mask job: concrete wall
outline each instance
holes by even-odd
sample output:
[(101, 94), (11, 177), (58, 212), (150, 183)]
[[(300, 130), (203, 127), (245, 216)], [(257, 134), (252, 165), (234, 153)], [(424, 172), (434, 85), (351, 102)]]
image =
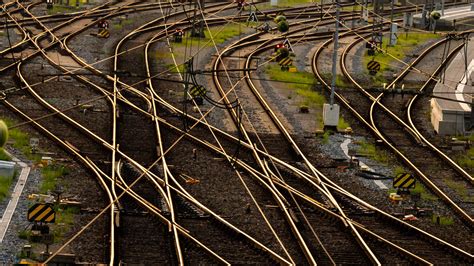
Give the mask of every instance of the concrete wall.
[(447, 110), (441, 110), (437, 99), (431, 99), (431, 122), (435, 130), (438, 134), (442, 136), (449, 135), (463, 135), (465, 132), (465, 120), (466, 112), (461, 111)]

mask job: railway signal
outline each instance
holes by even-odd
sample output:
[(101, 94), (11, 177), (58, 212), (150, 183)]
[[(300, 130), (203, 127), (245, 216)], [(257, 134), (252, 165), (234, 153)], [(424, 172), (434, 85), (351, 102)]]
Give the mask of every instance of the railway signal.
[(368, 48), (368, 51), (367, 52), (369, 56), (375, 56), (375, 50), (377, 45), (375, 41), (371, 40), (366, 43), (366, 48)]
[(288, 49), (284, 45), (280, 44), (279, 44), (275, 50), (276, 50), (276, 52), (272, 54), (272, 58), (276, 61), (279, 61), (290, 56), (290, 53)]
[(237, 9), (240, 10), (244, 10), (245, 4), (246, 6), (246, 1), (244, 0), (236, 0), (237, 5)]
[(275, 47), (274, 52), (277, 52), (279, 49), (284, 47), (284, 44), (282, 43), (278, 43)]
[(258, 22), (258, 18), (255, 12), (253, 11), (252, 11), (249, 16), (247, 20), (247, 22)]
[(288, 38), (287, 37), (283, 43), (283, 46), (287, 48), (290, 52), (294, 53), (294, 51), (290, 42)]
[(106, 20), (102, 20), (98, 22), (98, 27), (102, 29), (108, 29), (109, 25), (109, 24)]
[(179, 43), (183, 42), (182, 41), (182, 39), (184, 35), (184, 31), (181, 29), (176, 29), (174, 36), (174, 42)]

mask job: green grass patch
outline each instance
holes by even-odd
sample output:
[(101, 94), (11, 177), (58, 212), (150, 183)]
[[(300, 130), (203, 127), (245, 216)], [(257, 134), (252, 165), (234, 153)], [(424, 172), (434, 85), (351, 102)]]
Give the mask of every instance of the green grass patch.
[(432, 222), (436, 224), (438, 224), (438, 216), (439, 218), (439, 224), (443, 226), (447, 226), (455, 224), (454, 223), (454, 221), (452, 217), (447, 216), (443, 216), (433, 215), (432, 218)]
[(405, 169), (402, 167), (399, 166), (395, 167), (395, 168), (393, 172), (393, 175), (394, 177), (398, 175), (399, 174), (401, 174), (406, 173)]
[[(265, 10), (277, 8), (293, 7), (296, 5), (301, 5), (313, 3), (318, 3), (321, 1), (305, 0), (278, 0), (277, 4), (273, 6), (268, 2), (260, 3), (262, 4), (257, 4), (257, 8), (260, 10)], [(249, 8), (247, 7), (246, 7), (247, 9)]]
[[(463, 155), (459, 156), (457, 159), (457, 163), (462, 167), (467, 168), (474, 169), (474, 160), (471, 158), (474, 158), (474, 146), (467, 150), (467, 152)], [(468, 138), (472, 138), (472, 135), (471, 137)]]
[(6, 153), (3, 148), (0, 148), (0, 160), (7, 161), (11, 161), (12, 158), (7, 154)]
[(382, 150), (376, 148), (375, 145), (370, 143), (366, 141), (362, 141), (358, 143), (359, 146), (357, 151), (360, 153), (365, 155), (373, 160), (381, 163), (386, 164), (389, 162), (389, 158), (386, 152)]
[(417, 182), (415, 186), (416, 187), (411, 190), (411, 194), (419, 194), (421, 199), (427, 201), (436, 201), (438, 200), (437, 196), (434, 195), (428, 191), (426, 189), (423, 185), (418, 182)]
[[(337, 74), (336, 77), (335, 86), (338, 88), (350, 87), (351, 85), (350, 81), (346, 79), (344, 75), (340, 74)], [(332, 81), (332, 74), (330, 73), (324, 73), (323, 72), (322, 77), (327, 84), (328, 82), (328, 85), (331, 85)]]
[(325, 144), (329, 143), (329, 138), (332, 133), (330, 130), (326, 130), (322, 136), (322, 143)]
[[(361, 11), (362, 9), (362, 5), (355, 5), (353, 6), (345, 6), (340, 8), (341, 11)], [(372, 4), (368, 4), (367, 10), (368, 9), (373, 11), (373, 6)], [(364, 8), (365, 10), (365, 5)]]
[(4, 200), (5, 198), (9, 196), (9, 191), (13, 181), (13, 177), (10, 177), (0, 176), (0, 202)]
[(341, 116), (340, 115), (338, 122), (337, 128), (340, 130), (343, 130), (349, 127), (350, 127), (349, 123), (345, 121), (343, 117)]
[(131, 19), (125, 19), (121, 20), (117, 23), (112, 24), (111, 27), (112, 29), (117, 30), (122, 30), (124, 26), (126, 26), (132, 24), (133, 24), (133, 20)]
[(205, 29), (205, 38), (200, 38), (190, 37), (190, 32), (192, 31), (187, 31), (185, 35), (182, 39), (181, 43), (172, 42), (172, 46), (182, 47), (180, 46), (207, 47), (211, 47), (215, 44), (211, 41), (211, 35), (217, 45), (223, 43), (229, 39), (237, 36), (247, 30), (246, 24), (227, 24), (227, 25), (215, 27), (211, 27), (210, 30)]
[(31, 231), (29, 230), (22, 230), (18, 232), (18, 238), (25, 240), (29, 240), (28, 239), (31, 234)]
[(313, 90), (313, 85), (315, 84), (315, 80), (314, 75), (309, 73), (303, 72), (297, 72), (293, 73), (281, 70), (279, 66), (275, 64), (272, 64), (267, 66), (265, 70), (267, 74), (271, 80), (283, 82), (288, 83), (288, 87), (293, 88), (296, 94), (304, 98), (303, 102), (300, 104), (312, 107), (317, 106), (321, 106), (324, 104), (325, 100), (324, 96)]
[(65, 234), (69, 232), (70, 231), (75, 219), (75, 215), (79, 213), (81, 209), (74, 207), (68, 207), (64, 209), (57, 209), (56, 212), (56, 219), (55, 224), (51, 231), (54, 236), (54, 242), (57, 243), (61, 241)]
[(45, 194), (49, 191), (53, 191), (58, 183), (58, 179), (64, 175), (68, 174), (68, 172), (67, 168), (61, 165), (48, 165), (41, 170), (43, 178), (42, 182), (40, 186), (40, 193)]
[(460, 182), (448, 179), (443, 179), (443, 182), (449, 187), (455, 191), (462, 197), (464, 201), (474, 201), (474, 195), (470, 195), (468, 194), (468, 190), (464, 183), (465, 182)]
[(396, 64), (396, 60), (392, 56), (399, 59), (399, 60), (403, 60), (417, 45), (433, 39), (437, 39), (441, 38), (441, 35), (430, 33), (411, 32), (406, 35), (401, 33), (398, 35), (397, 44), (394, 46), (388, 46), (389, 38), (384, 36), (382, 45), (383, 49), (383, 53), (378, 53), (374, 56), (368, 56), (366, 51), (363, 60), (363, 65), (366, 66), (368, 62), (373, 59), (381, 64), (381, 68), (375, 77), (375, 81), (378, 81), (376, 77), (382, 75), (386, 71), (394, 69), (394, 65)]
[(462, 136), (456, 136), (455, 138), (461, 141), (463, 141), (470, 140), (468, 141), (474, 142), (474, 134), (470, 134), (472, 135)]
[[(40, 162), (41, 156), (37, 154), (32, 154), (31, 151), (30, 142), (30, 138), (29, 134), (17, 128), (10, 129), (10, 127), (16, 124), (16, 122), (12, 120), (7, 119), (3, 119), (7, 125), (9, 129), (9, 142), (11, 142), (13, 147), (18, 150), (19, 150), (29, 159), (36, 162)], [(0, 157), (2, 152), (0, 150)]]
[(154, 55), (155, 59), (159, 61), (164, 61), (170, 59), (171, 59), (171, 55), (167, 52), (156, 52)]

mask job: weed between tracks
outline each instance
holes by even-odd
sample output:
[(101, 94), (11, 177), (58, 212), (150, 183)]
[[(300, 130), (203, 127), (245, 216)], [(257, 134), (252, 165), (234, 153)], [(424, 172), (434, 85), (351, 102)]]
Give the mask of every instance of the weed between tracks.
[(313, 74), (302, 72), (291, 73), (291, 72), (282, 71), (279, 66), (271, 64), (266, 67), (265, 72), (269, 76), (270, 80), (279, 81), (288, 83), (288, 88), (293, 89), (296, 94), (302, 96), (305, 100), (300, 104), (314, 107), (315, 106), (321, 106), (325, 103), (325, 98), (319, 93), (313, 90), (313, 85), (315, 81)]
[(343, 130), (349, 127), (350, 127), (349, 123), (345, 121), (343, 117), (341, 115), (339, 118), (338, 124), (337, 126), (338, 130)]
[[(341, 74), (337, 74), (335, 84), (336, 88), (344, 88), (348, 87), (351, 88), (353, 87), (351, 83), (347, 80), (345, 76)], [(321, 74), (322, 78), (330, 85), (331, 85), (332, 79), (332, 74), (330, 73), (325, 73)]]
[(68, 207), (64, 209), (62, 209), (56, 208), (56, 213), (57, 213), (54, 227), (52, 229), (52, 233), (54, 236), (54, 242), (57, 243), (61, 241), (65, 234), (66, 234), (70, 231), (72, 226), (74, 223), (74, 219), (75, 215), (79, 213), (81, 209), (74, 207)]
[(43, 178), (43, 180), (41, 184), (39, 189), (41, 194), (46, 194), (46, 193), (54, 191), (58, 185), (62, 185), (62, 182), (58, 182), (60, 177), (61, 177), (69, 173), (68, 169), (64, 166), (60, 165), (48, 165), (41, 170)]
[(411, 190), (411, 194), (419, 194), (421, 199), (427, 201), (437, 201), (438, 199), (439, 198), (428, 191), (426, 189), (420, 182), (417, 182), (415, 186), (416, 187)]
[[(30, 137), (28, 133), (24, 132), (17, 128), (13, 128), (15, 129), (9, 129), (9, 143), (12, 143), (12, 146), (16, 149), (22, 152), (28, 159), (36, 162), (40, 161), (41, 157), (41, 156), (36, 154), (32, 154), (31, 150), (30, 141)], [(3, 119), (9, 128), (16, 123), (12, 120), (7, 119)], [(0, 154), (4, 152), (0, 152), (0, 153)]]
[(447, 186), (455, 191), (461, 196), (464, 201), (473, 201), (474, 203), (474, 195), (469, 195), (468, 192), (467, 188), (464, 184), (464, 182), (458, 182), (454, 180), (448, 179), (443, 179), (443, 181)]
[(277, 4), (272, 6), (270, 3), (265, 3), (257, 4), (258, 9), (261, 10), (266, 10), (275, 8), (279, 8), (294, 7), (295, 5), (302, 4), (315, 3), (319, 3), (322, 1), (318, 0), (314, 1), (310, 0), (277, 0)]
[(465, 155), (462, 155), (457, 158), (457, 161), (458, 163), (461, 167), (470, 168), (471, 170), (474, 169), (474, 159), (473, 161), (474, 155), (474, 147), (471, 147), (466, 153)]
[(454, 221), (452, 217), (447, 216), (443, 216), (433, 215), (432, 218), (432, 222), (436, 224), (438, 223), (438, 216), (439, 218), (439, 225), (446, 226), (454, 224)]
[(376, 161), (384, 164), (388, 164), (389, 160), (389, 158), (386, 152), (382, 150), (376, 148), (374, 144), (369, 143), (366, 141), (362, 141), (356, 144), (358, 144), (359, 145), (358, 152)]
[(122, 30), (123, 27), (127, 25), (129, 25), (133, 23), (133, 20), (131, 19), (123, 19), (125, 20), (121, 20), (119, 21), (121, 22), (112, 24), (112, 29), (117, 30)]
[(62, 1), (58, 4), (53, 5), (53, 8), (47, 10), (48, 14), (51, 15), (61, 13), (67, 13), (77, 11), (81, 5), (82, 4), (87, 4), (92, 3), (92, 1), (84, 0), (65, 0), (67, 1)]
[(216, 45), (223, 43), (229, 39), (233, 37), (237, 36), (247, 30), (248, 30), (246, 24), (242, 24), (236, 23), (238, 24), (233, 24), (222, 26), (215, 27), (211, 27), (210, 30), (205, 29), (205, 38), (198, 38), (190, 37), (190, 31), (187, 31), (183, 38), (181, 43), (172, 42), (173, 47), (187, 47), (191, 46), (200, 47), (213, 47), (214, 44), (211, 40), (211, 34)]

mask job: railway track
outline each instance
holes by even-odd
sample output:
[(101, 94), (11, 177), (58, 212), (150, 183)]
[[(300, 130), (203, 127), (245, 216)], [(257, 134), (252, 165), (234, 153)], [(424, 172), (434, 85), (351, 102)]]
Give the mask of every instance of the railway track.
[[(396, 261), (426, 264), (438, 258), (432, 253), (447, 250), (456, 254), (442, 259), (463, 262), (473, 258), (470, 254), (391, 217), (391, 222), (411, 228), (417, 234), (395, 243), (396, 229), (383, 236), (383, 222), (366, 221), (364, 216), (358, 221), (346, 212), (347, 204), (342, 198), (346, 197), (375, 212), (383, 219), (390, 216), (364, 203), (334, 184), (311, 165), (300, 151), (299, 157), (307, 161), (308, 174), (269, 153), (264, 146), (256, 145), (249, 136), (246, 141), (212, 126), (205, 117), (211, 110), (194, 117), (163, 98), (163, 91), (167, 85), (157, 79), (149, 62), (149, 51), (154, 44), (169, 37), (169, 32), (178, 26), (183, 28), (189, 21), (161, 23), (170, 17), (158, 3), (142, 9), (159, 7), (164, 16), (137, 28), (121, 39), (115, 49), (113, 74), (107, 73), (84, 61), (67, 44), (93, 24), (87, 23), (84, 29), (73, 32), (60, 32), (61, 27), (48, 28), (42, 21), (32, 16), (32, 20), (44, 29), (32, 36), (25, 31), (26, 41), (35, 45), (36, 51), (26, 57), (29, 62), (8, 64), (2, 71), (7, 71), (16, 66), (16, 73), (22, 85), (40, 107), (22, 111), (7, 99), (3, 99), (4, 104), (62, 147), (88, 168), (102, 185), (108, 197), (108, 207), (101, 212), (108, 214), (110, 248), (107, 260), (111, 263), (143, 261), (181, 264), (191, 262), (245, 263), (249, 261), (268, 263), (366, 263), (393, 262), (394, 257), (382, 255), (379, 247), (368, 241), (380, 241), (400, 255)], [(47, 101), (56, 92), (39, 90), (41, 82), (25, 77), (22, 71), (23, 65), (37, 60), (39, 54), (59, 71), (66, 74), (85, 68), (93, 73), (92, 78), (82, 74), (74, 76), (87, 88), (92, 99), (101, 99), (106, 110), (103, 116), (109, 118), (107, 134), (99, 130), (83, 116), (61, 111), (64, 106), (56, 106)], [(203, 178), (206, 189), (189, 187), (181, 178), (192, 175), (191, 166), (221, 168), (223, 172), (218, 183), (211, 184), (211, 179)], [(243, 186), (240, 191), (226, 207), (216, 206), (216, 199), (203, 197), (204, 193), (212, 190), (217, 195), (227, 188)], [(106, 12), (98, 10), (83, 12), (71, 18), (70, 24), (79, 19), (106, 18), (134, 8), (125, 5)], [(177, 146), (185, 139), (206, 149), (198, 152), (210, 158), (217, 155), (220, 160), (187, 162), (179, 160), (193, 153), (195, 148)], [(47, 120), (35, 121), (40, 108), (40, 116), (55, 115), (53, 120), (62, 121), (76, 133), (75, 137), (57, 135), (66, 129), (56, 128)], [(437, 244), (435, 248), (428, 248), (416, 256), (411, 245), (419, 235)], [(70, 66), (62, 66), (53, 58), (57, 52), (50, 50), (58, 44), (75, 62)], [(271, 40), (263, 39), (254, 43), (260, 46), (262, 52), (272, 47)], [(133, 73), (144, 72), (147, 78), (122, 76), (117, 73), (125, 70)], [(133, 65), (140, 64), (141, 52), (137, 47), (143, 47), (145, 70), (136, 70)], [(100, 153), (106, 155), (112, 162), (99, 167), (96, 162), (105, 160), (96, 155)], [(245, 209), (235, 205), (246, 204), (239, 195), (246, 195), (247, 200), (255, 202)], [(147, 251), (140, 248), (144, 239), (150, 239), (156, 245), (149, 245)], [(141, 252), (164, 250), (143, 260)], [(237, 157), (227, 151), (236, 147), (245, 151)], [(154, 239), (145, 233), (144, 227), (159, 233)], [(193, 124), (189, 129), (180, 128), (183, 118)], [(261, 207), (263, 203), (277, 206), (277, 211)], [(320, 34), (310, 40), (328, 38), (327, 34)], [(86, 152), (87, 147), (93, 147), (103, 152)], [(248, 85), (253, 86), (250, 73), (246, 73)], [(256, 229), (253, 224), (263, 224), (267, 229)], [(298, 148), (289, 133), (284, 132), (288, 139)], [(124, 248), (131, 243), (138, 247), (132, 250)], [(314, 224), (322, 221), (325, 225), (314, 228)], [(238, 42), (229, 49), (241, 49)], [(344, 251), (334, 243), (344, 243)], [(253, 52), (247, 59), (246, 64), (250, 64)], [(207, 6), (206, 12), (212, 15), (212, 9)], [(223, 21), (208, 20), (216, 25)], [(300, 38), (305, 35), (287, 36), (291, 38)], [(285, 171), (285, 181), (279, 171)], [(135, 149), (139, 146), (144, 147), (146, 151)], [(113, 84), (113, 89), (102, 84)], [(227, 162), (224, 168), (220, 158)], [(241, 133), (249, 134), (244, 127)], [(66, 244), (77, 238), (76, 234)], [(184, 13), (176, 12), (176, 18)], [(330, 235), (336, 240), (328, 241)], [(134, 233), (141, 229), (142, 234)], [(17, 23), (20, 30), (25, 29)]]
[[(425, 157), (420, 155), (427, 154), (427, 149), (411, 138), (403, 129), (413, 130), (405, 122), (402, 131), (398, 131), (401, 119), (394, 119), (395, 124), (390, 126), (388, 124), (389, 119), (382, 118), (379, 112), (375, 115), (378, 106), (377, 102), (385, 95), (382, 93), (373, 99), (370, 108), (370, 123), (379, 137), (381, 137), (389, 146), (394, 145), (392, 149), (408, 163), (420, 177), (436, 194), (447, 202), (468, 224), (472, 224), (472, 214), (469, 209), (461, 208), (453, 201), (459, 202), (463, 200), (457, 196), (451, 190), (448, 194), (452, 197), (447, 196), (448, 193), (442, 193), (443, 189), (437, 189), (443, 186), (446, 191), (446, 186), (441, 179), (446, 178), (460, 182), (464, 181), (466, 186), (470, 186), (468, 180), (472, 180), (471, 176), (439, 150), (434, 147), (433, 145), (429, 146), (433, 152), (429, 159), (432, 164), (427, 162)], [(445, 41), (441, 41), (427, 49), (426, 53), (423, 53), (411, 64), (406, 69), (410, 69), (418, 65), (420, 61), (434, 49)], [(345, 66), (346, 52), (341, 58), (341, 64), (344, 73), (358, 88), (363, 89), (349, 74)], [(397, 117), (397, 115), (391, 112), (392, 109), (396, 110), (395, 105), (390, 104), (389, 107), (384, 108), (384, 113), (389, 112), (389, 118)], [(405, 72), (388, 85), (393, 86), (399, 82), (409, 72)], [(384, 121), (385, 125), (377, 126), (376, 121)], [(454, 168), (443, 168), (445, 164), (454, 165)], [(426, 167), (429, 165), (439, 165), (440, 168)], [(418, 67), (424, 74), (428, 72)], [(354, 46), (348, 46), (347, 51)], [(419, 139), (419, 135), (413, 134)], [(415, 152), (414, 149), (421, 149)], [(440, 161), (434, 162), (437, 158)], [(432, 74), (434, 75), (439, 69)]]
[[(370, 120), (368, 114), (367, 105), (361, 104), (368, 101), (368, 99), (371, 103), (374, 99), (370, 94), (364, 91), (366, 99), (359, 97), (355, 97), (348, 92), (340, 91), (336, 95), (343, 104), (354, 114), (355, 114), (358, 119), (376, 134), (379, 135), (380, 133), (371, 125)], [(318, 70), (318, 66), (316, 64), (316, 60), (322, 49), (327, 46), (330, 41), (329, 41), (319, 47), (322, 47), (316, 51), (316, 52), (313, 58), (313, 69), (318, 77), (318, 79), (322, 80), (323, 84), (329, 88), (329, 86), (324, 80)], [(350, 49), (350, 45), (346, 47), (346, 49), (341, 58), (341, 65), (343, 69), (343, 73), (348, 71), (344, 70), (345, 66), (345, 58), (346, 52)], [(357, 107), (350, 102), (356, 102), (358, 103)], [(408, 134), (404, 131), (403, 134), (405, 136)], [(354, 101), (354, 99), (360, 99), (361, 100)], [(380, 119), (376, 121), (385, 121)], [(470, 260), (469, 256), (465, 257)], [(361, 90), (363, 88), (359, 86)], [(351, 98), (351, 101), (347, 100)], [(366, 108), (364, 111), (364, 106)]]

